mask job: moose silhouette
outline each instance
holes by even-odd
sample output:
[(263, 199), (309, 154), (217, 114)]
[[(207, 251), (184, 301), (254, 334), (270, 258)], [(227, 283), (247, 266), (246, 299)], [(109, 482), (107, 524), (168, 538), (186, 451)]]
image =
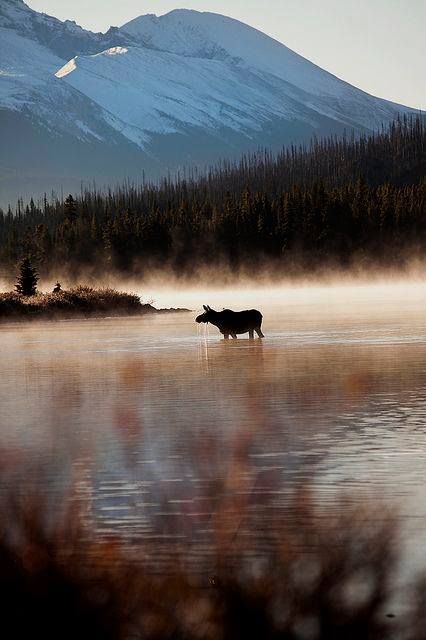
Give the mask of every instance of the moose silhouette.
[(236, 312), (227, 309), (220, 312), (215, 311), (209, 306), (204, 305), (205, 313), (196, 318), (197, 324), (205, 323), (209, 323), (217, 327), (227, 341), (231, 335), (234, 340), (239, 335), (249, 333), (250, 340), (254, 338), (254, 332), (256, 332), (260, 339), (265, 337), (261, 329), (263, 318), (262, 314), (257, 310), (251, 310)]

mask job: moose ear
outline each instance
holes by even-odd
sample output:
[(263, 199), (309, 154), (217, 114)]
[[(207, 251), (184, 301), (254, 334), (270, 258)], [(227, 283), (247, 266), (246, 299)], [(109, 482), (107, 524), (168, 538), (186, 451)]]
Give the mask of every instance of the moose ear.
[(203, 305), (203, 307), (206, 312), (209, 311), (209, 307), (205, 305)]

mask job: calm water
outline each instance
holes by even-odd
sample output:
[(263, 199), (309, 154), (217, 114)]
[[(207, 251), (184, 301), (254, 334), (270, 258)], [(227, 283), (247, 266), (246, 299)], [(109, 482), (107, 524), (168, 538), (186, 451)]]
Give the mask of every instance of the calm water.
[[(88, 515), (105, 537), (119, 531), (129, 539), (141, 535), (157, 539), (202, 537), (210, 525), (217, 492), (246, 498), (266, 513), (285, 508), (293, 488), (303, 482), (313, 486), (321, 502), (331, 505), (336, 494), (345, 491), (349, 502), (378, 499), (396, 504), (402, 517), (404, 541), (413, 550), (412, 562), (426, 564), (422, 542), (426, 529), (426, 285), (418, 284), (385, 285), (197, 292), (157, 290), (156, 303), (194, 308), (194, 313), (154, 317), (0, 326), (1, 377), (0, 382), (0, 448), (5, 479), (33, 488), (37, 483), (53, 500), (68, 491), (84, 499)], [(237, 308), (258, 307), (264, 312), (264, 342), (244, 339), (226, 344), (212, 326), (206, 333), (193, 322), (203, 303)]]

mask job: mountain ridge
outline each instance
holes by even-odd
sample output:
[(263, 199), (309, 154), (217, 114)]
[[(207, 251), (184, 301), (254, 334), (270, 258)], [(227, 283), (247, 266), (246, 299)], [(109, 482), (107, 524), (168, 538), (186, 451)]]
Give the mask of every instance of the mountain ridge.
[[(0, 135), (12, 120), (6, 113), (13, 112), (17, 127), (46, 131), (40, 139), (40, 161), (36, 169), (43, 177), (38, 188), (47, 191), (59, 184), (68, 191), (86, 179), (107, 182), (141, 178), (142, 173), (154, 177), (192, 165), (202, 166), (261, 147), (281, 148), (285, 144), (304, 142), (314, 136), (338, 134), (345, 130), (360, 133), (376, 129), (411, 109), (369, 95), (315, 65), (276, 40), (241, 22), (215, 13), (178, 9), (160, 16), (148, 14), (102, 33), (90, 32), (70, 21), (63, 22), (30, 9), (22, 0), (0, 0), (0, 37), (4, 45), (0, 53)], [(18, 175), (25, 162), (25, 144), (14, 151), (15, 163), (11, 165), (4, 149), (0, 153), (0, 201), (4, 203), (8, 183), (5, 176)], [(63, 140), (63, 159), (59, 150), (54, 153), (60, 165), (52, 175), (51, 149)], [(99, 169), (99, 147), (104, 147), (105, 161)], [(25, 187), (25, 176), (16, 179), (16, 190)], [(71, 139), (73, 150), (72, 163), (67, 150)], [(73, 176), (71, 180), (64, 179), (68, 172)]]

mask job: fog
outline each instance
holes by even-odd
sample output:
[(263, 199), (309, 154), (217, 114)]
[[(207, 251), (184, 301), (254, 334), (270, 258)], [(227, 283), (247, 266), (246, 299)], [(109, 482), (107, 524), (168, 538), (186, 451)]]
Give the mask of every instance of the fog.
[[(326, 267), (309, 272), (295, 267), (289, 274), (283, 274), (265, 265), (256, 272), (240, 269), (234, 272), (228, 267), (214, 266), (194, 269), (193, 273), (179, 276), (172, 270), (146, 270), (143, 274), (126, 275), (110, 273), (101, 274), (96, 270), (70, 271), (58, 269), (50, 273), (41, 272), (38, 288), (41, 292), (51, 292), (57, 281), (61, 282), (63, 289), (82, 284), (96, 288), (107, 287), (139, 294), (143, 302), (152, 302), (160, 306), (170, 307), (201, 308), (207, 296), (212, 304), (231, 307), (244, 305), (246, 300), (262, 299), (266, 303), (285, 292), (286, 298), (297, 300), (312, 297), (317, 300), (319, 296), (344, 299), (360, 298), (371, 295), (373, 301), (377, 291), (384, 288), (390, 298), (404, 296), (405, 288), (413, 295), (416, 290), (421, 291), (426, 282), (426, 265), (423, 260), (415, 259), (406, 262), (404, 267), (397, 265), (386, 269), (360, 265), (356, 268), (343, 269)], [(16, 275), (4, 271), (0, 273), (0, 292), (13, 291)]]
[[(332, 274), (322, 278), (254, 281), (246, 278), (220, 285), (203, 275), (189, 283), (163, 277), (95, 280), (87, 277), (92, 284), (113, 286), (137, 293), (161, 307), (187, 307), (192, 312), (156, 316), (0, 324), (0, 350), (2, 354), (2, 377), (0, 383), (1, 428), (0, 449), (4, 466), (15, 479), (34, 481), (28, 469), (40, 465), (49, 472), (43, 490), (51, 497), (72, 486), (78, 497), (90, 497), (90, 511), (100, 536), (158, 535), (157, 526), (160, 517), (163, 535), (178, 518), (185, 535), (202, 535), (215, 508), (202, 501), (207, 479), (215, 487), (232, 481), (232, 489), (269, 513), (285, 512), (288, 495), (301, 483), (311, 484), (322, 504), (332, 504), (341, 491), (348, 492), (348, 504), (363, 504), (366, 499), (378, 497), (401, 509), (407, 572), (416, 564), (426, 566), (421, 536), (426, 532), (425, 435), (426, 285), (419, 270), (412, 278), (377, 273), (371, 278)], [(263, 313), (265, 340), (240, 339), (226, 344), (215, 327), (199, 328), (194, 319), (203, 304), (218, 308), (257, 308)]]

